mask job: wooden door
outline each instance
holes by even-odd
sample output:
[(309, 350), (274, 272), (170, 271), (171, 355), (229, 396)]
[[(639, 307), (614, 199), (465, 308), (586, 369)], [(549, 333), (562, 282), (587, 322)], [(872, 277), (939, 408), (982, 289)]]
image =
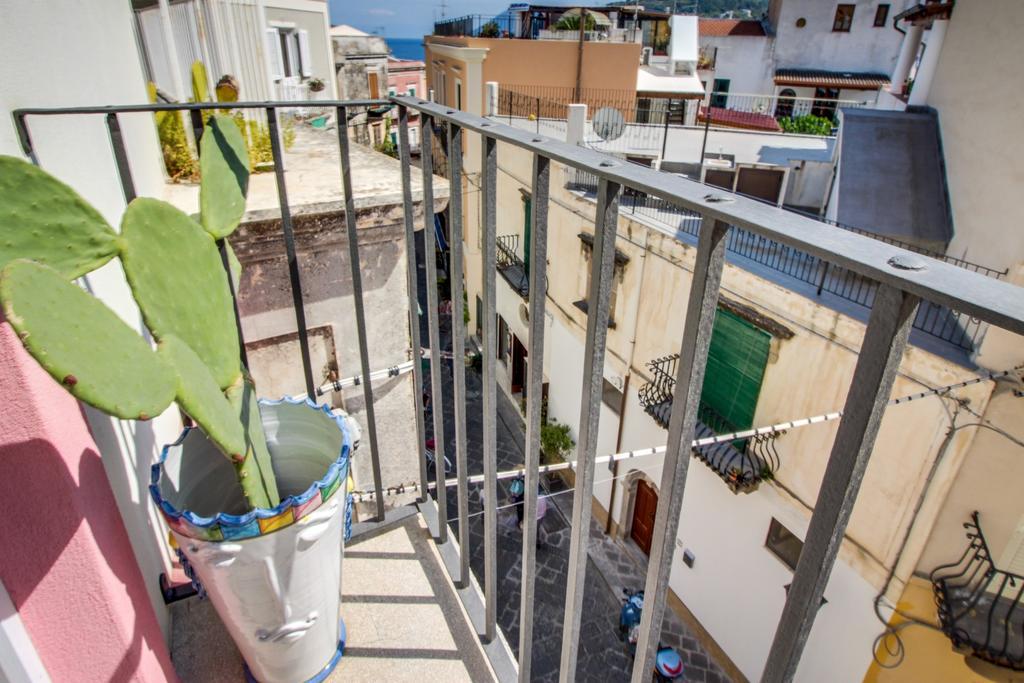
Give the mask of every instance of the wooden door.
[(650, 551), (658, 500), (656, 492), (641, 479), (637, 484), (633, 518), (630, 536), (647, 555)]

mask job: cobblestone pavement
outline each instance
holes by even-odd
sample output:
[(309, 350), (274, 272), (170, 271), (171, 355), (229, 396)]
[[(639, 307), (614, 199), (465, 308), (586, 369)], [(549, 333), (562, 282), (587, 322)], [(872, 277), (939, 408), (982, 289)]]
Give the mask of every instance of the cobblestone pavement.
[[(605, 536), (597, 521), (592, 521), (577, 672), (577, 681), (629, 681), (633, 661), (625, 644), (617, 636), (622, 587), (642, 588), (645, 572), (619, 543)], [(545, 492), (551, 494), (549, 511), (541, 523), (544, 545), (538, 549), (534, 608), (533, 681), (558, 681), (566, 587), (568, 572), (572, 493), (545, 482)], [(497, 621), (513, 651), (518, 655), (522, 542), (514, 510), (499, 510), (497, 557), (499, 583), (497, 593)], [(713, 683), (724, 683), (729, 679), (672, 611), (668, 611), (661, 642), (678, 649), (686, 665), (684, 680)], [(499, 472), (523, 466), (524, 427), (517, 409), (503, 392), (498, 389), (497, 454)], [(467, 449), (469, 474), (482, 474), (482, 424), (481, 376), (467, 367)], [(471, 485), (469, 498), (470, 552), (471, 568), (479, 584), (483, 586), (483, 519), (479, 485)], [(445, 362), (443, 394), (445, 453), (455, 464), (452, 367)], [(448, 514), (452, 534), (458, 531), (456, 492), (454, 486), (448, 490)], [(450, 322), (441, 315), (443, 348), (450, 351)], [(498, 482), (498, 505), (508, 504), (508, 480)], [(426, 318), (421, 316), (423, 344), (427, 345)], [(418, 268), (423, 296), (423, 265)], [(428, 439), (433, 432), (428, 419)]]

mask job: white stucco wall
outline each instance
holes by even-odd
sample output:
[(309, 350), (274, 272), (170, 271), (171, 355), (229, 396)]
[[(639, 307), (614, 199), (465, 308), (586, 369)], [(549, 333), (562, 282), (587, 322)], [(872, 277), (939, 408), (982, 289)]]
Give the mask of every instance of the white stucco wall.
[(714, 84), (714, 79), (730, 79), (729, 93), (754, 94), (772, 93), (773, 81), (773, 68), (772, 63), (773, 41), (769, 36), (700, 36), (700, 45), (702, 50), (716, 50), (714, 71), (700, 71), (701, 80), (707, 82), (706, 90), (710, 92)]
[[(874, 0), (857, 0), (850, 32), (832, 32), (837, 4), (820, 0), (782, 0), (776, 32), (775, 68), (802, 68), (891, 74), (899, 53), (902, 35), (892, 28), (892, 18), (910, 4), (912, 0), (897, 0), (892, 2), (888, 18), (884, 27), (873, 27), (875, 12), (878, 3)], [(807, 21), (802, 29), (795, 25), (800, 17)]]
[[(118, 0), (99, 0), (88, 3), (63, 3), (59, 8), (47, 3), (6, 3), (0, 29), (0, 41), (5, 47), (4, 77), (0, 80), (0, 107), (4, 114), (0, 129), (0, 153), (22, 156), (9, 111), (19, 107), (125, 104), (146, 103), (146, 91), (134, 39), (129, 3)], [(175, 439), (181, 423), (174, 406), (163, 415), (146, 423), (122, 422), (88, 410), (90, 425), (158, 618), (166, 635), (168, 624), (167, 612), (157, 590), (157, 575), (169, 567), (163, 528), (148, 493), (149, 470), (157, 455), (157, 445)], [(29, 118), (30, 129), (41, 166), (75, 188), (116, 227), (124, 206), (103, 116)], [(154, 124), (151, 115), (127, 115), (120, 118), (137, 191), (141, 195), (159, 195), (163, 177)], [(91, 290), (141, 333), (141, 320), (118, 264), (112, 263), (86, 277)]]

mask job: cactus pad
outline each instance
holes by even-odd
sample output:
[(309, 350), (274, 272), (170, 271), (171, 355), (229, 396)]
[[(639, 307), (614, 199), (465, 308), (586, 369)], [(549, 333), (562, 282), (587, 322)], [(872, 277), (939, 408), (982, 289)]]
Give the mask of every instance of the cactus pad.
[(167, 335), (159, 342), (158, 353), (178, 374), (176, 397), (181, 408), (198, 423), (206, 435), (233, 461), (241, 461), (246, 449), (245, 436), (242, 425), (234, 408), (225, 397), (202, 361), (189, 346), (173, 335)]
[(217, 240), (230, 235), (238, 225), (244, 213), (249, 176), (249, 161), (246, 143), (235, 120), (225, 115), (216, 115), (209, 118), (200, 143), (200, 220), (204, 228)]
[(126, 419), (148, 419), (162, 413), (174, 398), (176, 385), (175, 373), (149, 346), (140, 335), (130, 328), (110, 309), (52, 268), (31, 261), (19, 259), (11, 262), (0, 273), (0, 298), (5, 316), (18, 334), (27, 350), (43, 368), (77, 398), (111, 415)]
[(191, 80), (194, 102), (206, 102), (210, 100), (209, 93), (207, 71), (202, 61), (195, 61), (191, 67)]
[(206, 365), (218, 386), (226, 389), (240, 374), (237, 333), (231, 296), (219, 252), (212, 237), (184, 213), (166, 203), (139, 197), (128, 206), (122, 222), (122, 264), (147, 326), (158, 340), (173, 334), (190, 347)]
[(257, 396), (252, 383), (247, 377), (239, 376), (238, 381), (226, 390), (225, 394), (246, 431), (246, 444), (248, 448), (244, 460), (236, 465), (237, 474), (247, 500), (255, 507), (274, 507), (280, 502), (280, 498), (259, 411)]
[(117, 254), (119, 247), (117, 235), (100, 214), (68, 186), (31, 164), (9, 156), (0, 156), (0, 268), (13, 259), (26, 258), (51, 266), (68, 279), (74, 279), (101, 266)]

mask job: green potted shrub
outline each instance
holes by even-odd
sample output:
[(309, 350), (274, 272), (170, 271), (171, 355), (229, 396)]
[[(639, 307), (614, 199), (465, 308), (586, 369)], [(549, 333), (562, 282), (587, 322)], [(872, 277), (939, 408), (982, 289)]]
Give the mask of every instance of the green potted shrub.
[[(203, 587), (242, 654), (252, 675), (263, 683), (303, 681), (319, 676), (338, 662), (344, 643), (344, 628), (337, 618), (351, 438), (344, 419), (307, 400), (257, 401), (253, 383), (241, 361), (230, 283), (218, 247), (236, 228), (244, 214), (249, 168), (245, 141), (231, 116), (212, 115), (200, 143), (200, 213), (198, 222), (169, 204), (142, 197), (129, 203), (118, 231), (70, 188), (38, 168), (13, 157), (0, 158), (0, 306), (28, 352), (58, 382), (80, 400), (117, 418), (146, 420), (161, 413), (173, 402), (196, 423), (165, 449), (153, 470), (151, 494), (176, 541), (184, 569)], [(72, 281), (118, 258), (156, 349), (105, 305)]]
[[(551, 418), (542, 424), (540, 438), (543, 457), (543, 464), (547, 465), (565, 462), (565, 456), (570, 453), (576, 444), (570, 435), (570, 429), (568, 425)], [(574, 473), (568, 470), (562, 470), (556, 473), (567, 485), (573, 486), (575, 482)]]

